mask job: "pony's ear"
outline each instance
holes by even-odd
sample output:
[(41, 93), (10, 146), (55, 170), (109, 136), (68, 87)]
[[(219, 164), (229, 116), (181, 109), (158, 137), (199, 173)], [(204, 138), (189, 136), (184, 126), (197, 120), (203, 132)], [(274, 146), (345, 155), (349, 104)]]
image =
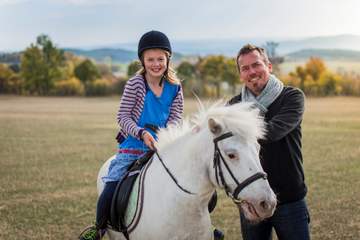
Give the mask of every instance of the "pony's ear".
[(212, 118), (211, 117), (208, 121), (209, 128), (212, 133), (216, 135), (220, 134), (222, 132), (222, 128), (220, 124), (218, 123), (217, 122), (217, 121)]

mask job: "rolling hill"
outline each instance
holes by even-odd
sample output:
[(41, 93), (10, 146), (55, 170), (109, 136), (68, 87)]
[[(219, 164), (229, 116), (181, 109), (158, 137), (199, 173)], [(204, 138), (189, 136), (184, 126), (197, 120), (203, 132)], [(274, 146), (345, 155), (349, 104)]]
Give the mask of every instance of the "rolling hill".
[[(128, 63), (134, 60), (138, 59), (137, 53), (138, 52), (129, 50), (121, 49), (104, 48), (89, 50), (85, 50), (73, 48), (66, 48), (62, 50), (64, 50), (68, 52), (70, 52), (76, 55), (91, 58), (98, 62), (106, 62), (110, 60), (110, 58), (112, 62), (119, 63)], [(177, 61), (183, 58), (183, 55), (178, 53), (174, 53), (173, 56), (173, 61)]]
[[(268, 41), (274, 41), (279, 43), (277, 49), (278, 54), (289, 60), (303, 59), (307, 59), (312, 56), (317, 56), (327, 60), (335, 60), (360, 61), (360, 36), (354, 35), (337, 35), (335, 36), (327, 36), (279, 41), (265, 38), (224, 39), (210, 40), (199, 40), (177, 41), (173, 41), (173, 47), (176, 51), (173, 57), (174, 62), (178, 62), (185, 58), (192, 59), (197, 56), (203, 56), (213, 54), (222, 54), (230, 57), (234, 57), (241, 46), (248, 43), (253, 43), (262, 47)], [(137, 58), (137, 43), (126, 43), (124, 44), (115, 44), (86, 50), (79, 48), (63, 48), (63, 49), (76, 55), (91, 58), (99, 62), (110, 62), (110, 58), (113, 63), (129, 63)], [(18, 64), (20, 60), (20, 52), (3, 53), (3, 51), (0, 55), (0, 62)]]
[(335, 60), (337, 61), (341, 60), (352, 61), (360, 61), (360, 51), (351, 50), (337, 49), (304, 49), (302, 50), (296, 51), (285, 55), (285, 60), (301, 60), (308, 59), (311, 57), (319, 57), (325, 60), (331, 60), (331, 61)]
[(98, 62), (102, 62), (109, 61), (110, 58), (113, 62), (129, 62), (137, 58), (137, 52), (121, 49), (104, 48), (89, 50), (85, 50), (73, 48), (65, 48), (64, 51), (70, 52), (76, 55), (94, 59)]

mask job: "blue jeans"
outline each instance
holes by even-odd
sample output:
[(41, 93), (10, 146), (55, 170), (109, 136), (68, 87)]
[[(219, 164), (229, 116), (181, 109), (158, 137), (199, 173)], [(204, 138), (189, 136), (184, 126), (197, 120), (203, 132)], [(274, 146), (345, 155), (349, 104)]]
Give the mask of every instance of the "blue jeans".
[(310, 240), (309, 227), (310, 218), (305, 199), (299, 200), (299, 201), (278, 205), (275, 211), (273, 216), (257, 224), (252, 224), (247, 221), (242, 213), (240, 214), (242, 235), (244, 240), (272, 240), (272, 229), (273, 227), (279, 240)]

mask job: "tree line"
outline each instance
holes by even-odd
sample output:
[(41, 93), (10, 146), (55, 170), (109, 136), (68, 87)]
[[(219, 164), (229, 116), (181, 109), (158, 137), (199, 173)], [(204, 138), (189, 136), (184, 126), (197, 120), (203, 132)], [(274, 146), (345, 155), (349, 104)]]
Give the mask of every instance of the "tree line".
[(282, 77), (282, 81), (286, 84), (298, 87), (303, 90), (306, 95), (315, 96), (333, 96), (335, 95), (360, 96), (360, 74), (353, 72), (333, 72), (327, 68), (325, 62), (321, 58), (315, 57), (311, 57), (305, 64), (304, 66), (297, 66), (295, 70), (291, 72), (287, 75)]
[[(78, 95), (94, 96), (116, 94), (120, 94), (128, 78), (132, 77), (138, 71), (141, 66), (139, 61), (132, 61), (127, 68), (127, 76), (117, 78), (113, 75), (111, 67), (104, 64), (98, 64), (89, 59), (83, 58), (57, 48), (47, 35), (40, 35), (21, 55), (19, 65), (9, 64), (0, 64), (0, 93), (24, 95), (57, 95), (61, 96)], [(201, 97), (218, 97), (228, 94), (234, 95), (241, 88), (235, 60), (221, 55), (211, 55), (204, 57), (199, 57), (178, 63), (175, 68), (179, 77), (182, 81), (185, 96), (191, 96), (195, 94)], [(267, 42), (267, 49), (277, 75), (287, 84), (301, 88), (307, 95), (319, 96), (338, 95), (360, 95), (360, 75), (353, 73), (334, 73), (329, 70), (321, 58), (310, 58), (304, 66), (297, 66), (295, 70), (286, 75), (282, 75), (279, 69), (279, 64), (284, 60), (276, 56), (275, 49), (277, 44), (273, 42)]]

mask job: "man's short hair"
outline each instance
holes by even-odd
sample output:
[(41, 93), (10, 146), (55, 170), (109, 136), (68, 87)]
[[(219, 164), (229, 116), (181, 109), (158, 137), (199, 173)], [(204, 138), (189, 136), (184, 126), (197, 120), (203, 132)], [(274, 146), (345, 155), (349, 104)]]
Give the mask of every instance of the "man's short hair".
[(236, 58), (236, 62), (238, 71), (240, 72), (240, 67), (238, 61), (239, 57), (243, 55), (245, 55), (253, 51), (257, 51), (263, 59), (266, 64), (269, 64), (270, 62), (269, 58), (268, 57), (265, 49), (254, 45), (252, 44), (247, 44), (243, 46), (239, 51)]

